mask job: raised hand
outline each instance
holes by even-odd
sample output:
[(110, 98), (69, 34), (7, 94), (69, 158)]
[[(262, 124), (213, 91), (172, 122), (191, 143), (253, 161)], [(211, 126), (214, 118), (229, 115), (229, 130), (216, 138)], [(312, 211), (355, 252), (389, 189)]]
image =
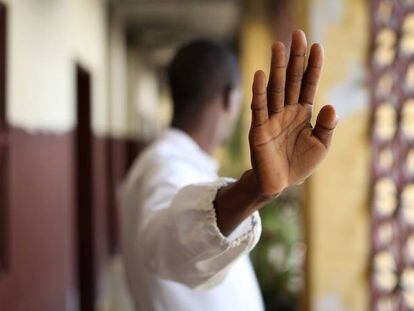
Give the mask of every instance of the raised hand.
[(323, 107), (318, 114), (314, 128), (311, 123), (313, 104), (323, 61), (323, 48), (315, 43), (311, 48), (307, 66), (305, 70), (307, 44), (305, 34), (301, 31), (295, 31), (292, 36), (292, 42), (288, 64), (286, 66), (286, 49), (283, 43), (278, 42), (273, 45), (269, 82), (262, 71), (255, 72), (253, 85), (252, 114), (252, 120), (249, 138), (252, 166), (261, 195), (272, 197), (276, 195), (288, 186), (296, 184), (302, 181), (310, 175), (325, 157), (328, 151), (333, 132), (337, 122), (335, 109), (328, 105)]

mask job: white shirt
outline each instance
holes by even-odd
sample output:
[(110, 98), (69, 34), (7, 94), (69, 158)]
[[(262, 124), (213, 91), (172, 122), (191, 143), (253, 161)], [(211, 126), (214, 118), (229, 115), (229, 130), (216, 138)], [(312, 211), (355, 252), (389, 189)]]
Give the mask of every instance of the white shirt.
[(213, 203), (218, 189), (233, 180), (226, 178), (219, 178), (217, 174), (218, 165), (214, 159), (200, 149), (198, 145), (185, 133), (172, 128), (161, 138), (144, 151), (142, 155), (136, 160), (125, 182), (122, 195), (122, 251), (130, 290), (137, 310), (209, 310), (214, 311), (227, 310), (263, 310), (263, 303), (257, 281), (248, 254), (258, 241), (261, 233), (261, 222), (257, 212), (246, 219), (227, 237), (223, 236), (217, 226)]

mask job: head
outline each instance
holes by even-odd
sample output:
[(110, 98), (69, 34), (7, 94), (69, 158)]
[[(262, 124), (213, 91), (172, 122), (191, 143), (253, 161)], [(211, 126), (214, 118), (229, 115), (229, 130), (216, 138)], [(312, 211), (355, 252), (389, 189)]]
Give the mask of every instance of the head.
[(220, 144), (229, 138), (232, 133), (239, 115), (241, 100), (240, 75), (238, 64), (234, 55), (224, 46), (215, 42), (207, 40), (195, 40), (186, 44), (179, 49), (168, 69), (168, 75), (173, 103), (173, 115), (172, 126), (188, 132), (201, 131), (210, 139), (212, 144)]

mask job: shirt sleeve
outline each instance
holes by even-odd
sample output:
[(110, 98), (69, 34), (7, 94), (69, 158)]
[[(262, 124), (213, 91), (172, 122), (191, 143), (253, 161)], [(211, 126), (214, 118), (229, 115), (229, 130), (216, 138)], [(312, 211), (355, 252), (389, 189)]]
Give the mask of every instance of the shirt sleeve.
[[(147, 211), (140, 226), (138, 234), (140, 246), (144, 248), (140, 254), (144, 254), (146, 264), (151, 271), (161, 278), (179, 282), (192, 288), (203, 289), (210, 288), (220, 283), (225, 277), (228, 270), (237, 259), (251, 251), (258, 241), (261, 233), (261, 223), (258, 211), (246, 219), (227, 237), (222, 234), (217, 225), (215, 210), (213, 205), (218, 189), (235, 180), (222, 177), (214, 182), (190, 185), (179, 190), (173, 197), (168, 207)], [(159, 206), (168, 201), (168, 195), (158, 202)]]

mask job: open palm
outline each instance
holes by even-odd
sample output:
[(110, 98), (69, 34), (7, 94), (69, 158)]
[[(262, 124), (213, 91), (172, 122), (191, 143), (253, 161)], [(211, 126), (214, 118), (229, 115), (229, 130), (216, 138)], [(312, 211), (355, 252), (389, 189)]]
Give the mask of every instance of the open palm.
[(252, 165), (261, 193), (267, 196), (273, 196), (281, 192), (284, 188), (302, 181), (311, 174), (327, 154), (333, 132), (337, 122), (335, 110), (331, 105), (324, 106), (318, 114), (315, 126), (311, 125), (313, 103), (323, 62), (323, 50), (318, 44), (314, 44), (311, 48), (307, 66), (305, 71), (306, 53), (307, 48), (305, 34), (301, 31), (295, 31), (292, 36), (292, 44), (288, 63), (286, 66), (286, 48), (280, 41), (272, 46), (272, 56), (269, 82), (262, 71), (256, 72), (253, 83), (252, 116), (252, 122), (249, 137)]

